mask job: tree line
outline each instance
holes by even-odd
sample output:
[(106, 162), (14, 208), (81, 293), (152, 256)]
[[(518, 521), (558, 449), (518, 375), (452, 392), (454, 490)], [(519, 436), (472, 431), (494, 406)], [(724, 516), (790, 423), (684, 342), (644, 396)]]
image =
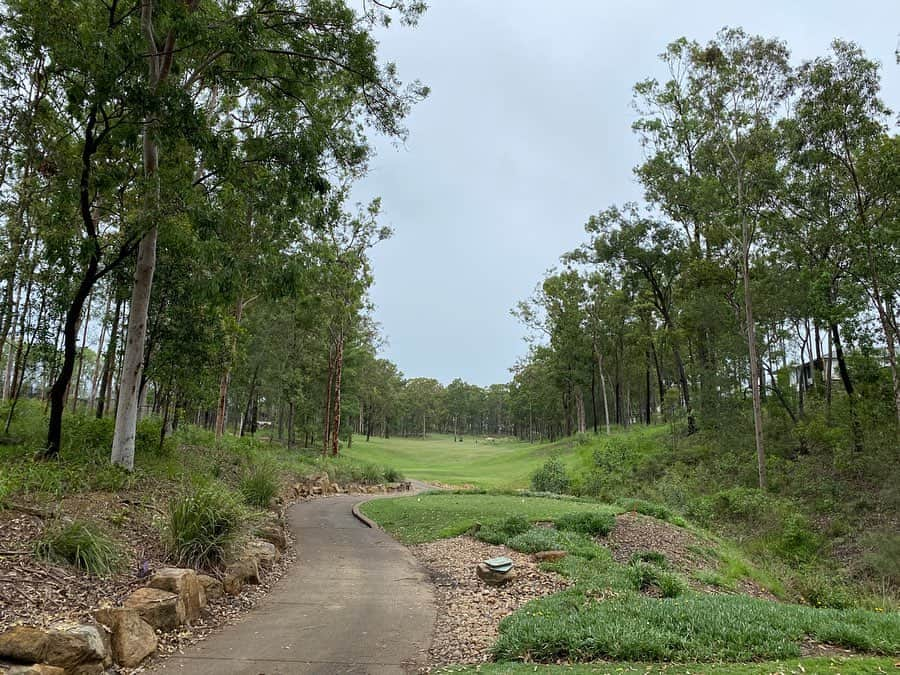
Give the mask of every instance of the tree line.
[(666, 77), (645, 79), (634, 87), (635, 130), (645, 156), (633, 171), (644, 192), (644, 202), (606, 207), (586, 222), (587, 242), (561, 257), (562, 266), (548, 274), (533, 295), (514, 312), (533, 330), (531, 354), (516, 366), (510, 394), (528, 403), (516, 417), (517, 432), (548, 437), (665, 419), (681, 424), (686, 433), (736, 427), (752, 429), (760, 487), (766, 487), (767, 443), (806, 452), (821, 439), (862, 452), (868, 443), (896, 444), (900, 415), (900, 373), (897, 362), (900, 273), (900, 139), (894, 131), (896, 118), (880, 99), (880, 67), (855, 44), (835, 40), (827, 55), (794, 66), (786, 43), (725, 28), (706, 44), (679, 38), (659, 56)]
[(368, 251), (391, 232), (378, 225), (378, 202), (351, 208), (347, 198), (350, 187), (367, 170), (372, 132), (403, 139), (403, 118), (428, 92), (420, 83), (401, 83), (395, 65), (379, 60), (374, 31), (392, 22), (413, 25), (425, 7), (419, 2), (316, 0), (69, 0), (62, 2), (11, 0), (0, 3), (0, 323), (0, 350), (7, 431), (23, 395), (45, 399), (48, 435), (39, 457), (56, 458), (62, 446), (63, 415), (68, 409), (115, 419), (110, 461), (132, 470), (137, 419), (150, 411), (164, 418), (163, 435), (181, 420), (204, 424), (220, 435), (231, 425), (241, 434), (259, 425), (261, 407), (278, 419), (287, 436), (321, 434), (322, 449), (337, 452), (347, 362), (376, 345), (366, 294), (372, 280)]

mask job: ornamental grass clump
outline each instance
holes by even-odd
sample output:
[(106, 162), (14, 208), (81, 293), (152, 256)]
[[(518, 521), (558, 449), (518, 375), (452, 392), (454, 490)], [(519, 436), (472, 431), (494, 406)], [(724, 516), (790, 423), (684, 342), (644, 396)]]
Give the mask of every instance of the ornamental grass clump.
[(236, 496), (224, 486), (211, 484), (187, 492), (171, 500), (164, 529), (164, 540), (169, 557), (177, 564), (190, 567), (209, 568), (223, 562), (227, 551), (236, 538), (245, 514)]
[(123, 566), (125, 558), (120, 544), (113, 539), (94, 523), (76, 520), (68, 523), (55, 525), (47, 529), (34, 545), (34, 551), (37, 557), (51, 561), (69, 564), (87, 573), (98, 576), (106, 576), (120, 570)]

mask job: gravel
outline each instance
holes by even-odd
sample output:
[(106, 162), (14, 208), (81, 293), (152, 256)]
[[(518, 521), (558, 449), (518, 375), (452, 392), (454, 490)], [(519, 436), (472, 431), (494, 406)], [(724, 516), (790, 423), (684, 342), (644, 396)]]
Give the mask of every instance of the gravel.
[[(554, 573), (542, 571), (528, 556), (503, 546), (490, 545), (467, 536), (463, 536), (409, 547), (412, 552), (430, 574), (434, 585), (437, 610), (434, 638), (429, 654), (430, 663), (435, 667), (450, 664), (481, 663), (490, 660), (489, 650), (497, 638), (500, 621), (531, 600), (563, 590), (571, 585), (570, 581)], [(498, 556), (506, 556), (513, 560), (518, 575), (515, 580), (501, 587), (489, 587), (475, 576), (475, 567), (479, 561)]]

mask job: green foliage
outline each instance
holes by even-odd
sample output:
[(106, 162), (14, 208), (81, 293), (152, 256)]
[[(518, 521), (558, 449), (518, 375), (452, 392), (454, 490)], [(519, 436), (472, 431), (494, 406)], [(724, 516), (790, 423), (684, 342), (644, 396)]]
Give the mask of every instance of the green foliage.
[(527, 531), (531, 528), (531, 524), (527, 516), (520, 514), (514, 514), (502, 520), (488, 523), (477, 530), (476, 537), (485, 542), (495, 544), (504, 544), (510, 539)]
[(619, 498), (614, 503), (626, 511), (639, 513), (653, 517), (664, 521), (673, 522), (680, 519), (666, 506), (644, 500), (632, 498)]
[(571, 483), (565, 466), (559, 459), (554, 457), (546, 461), (542, 467), (532, 475), (531, 482), (532, 489), (536, 491), (560, 494), (564, 494), (569, 491)]
[(189, 489), (182, 495), (174, 498), (170, 501), (163, 534), (168, 555), (176, 564), (202, 568), (210, 568), (222, 562), (230, 545), (235, 541), (245, 514), (234, 494), (221, 484), (211, 483), (203, 486)]
[(124, 555), (121, 545), (94, 523), (77, 520), (71, 522), (54, 524), (48, 527), (34, 544), (34, 551), (37, 556), (51, 561), (66, 563), (92, 575), (103, 576), (119, 571), (124, 563)]
[(390, 466), (387, 466), (383, 468), (382, 472), (384, 480), (389, 483), (394, 483), (399, 482), (404, 480), (403, 474), (398, 470)]
[(553, 521), (558, 529), (569, 530), (587, 535), (598, 536), (605, 536), (611, 532), (616, 523), (614, 515), (607, 512), (572, 512), (558, 517)]
[(588, 560), (594, 559), (601, 555), (603, 550), (593, 540), (581, 533), (557, 530), (553, 528), (543, 527), (534, 527), (525, 532), (509, 538), (505, 542), (510, 548), (527, 553), (533, 553), (550, 550), (565, 550), (570, 554)]
[(632, 555), (630, 562), (634, 564), (642, 562), (650, 564), (664, 570), (669, 568), (669, 562), (665, 555), (656, 551), (645, 551), (641, 552), (637, 552)]
[(634, 590), (645, 591), (651, 588), (656, 588), (664, 598), (674, 598), (680, 596), (687, 590), (687, 584), (676, 574), (663, 568), (655, 563), (638, 559), (631, 562), (627, 568), (628, 576)]
[(280, 488), (278, 475), (275, 467), (267, 463), (263, 463), (254, 467), (246, 477), (240, 482), (240, 491), (245, 501), (248, 505), (263, 509), (269, 508), (272, 501), (278, 494)]
[(712, 595), (690, 594), (680, 598), (663, 600), (629, 594), (594, 602), (577, 588), (534, 601), (501, 622), (500, 637), (492, 652), (497, 659), (520, 659), (526, 656), (537, 661), (563, 659), (584, 660), (689, 661), (751, 661), (799, 656), (802, 645), (808, 636), (819, 642), (875, 654), (893, 654), (900, 650), (900, 616), (861, 610), (834, 610), (782, 604), (736, 595)]

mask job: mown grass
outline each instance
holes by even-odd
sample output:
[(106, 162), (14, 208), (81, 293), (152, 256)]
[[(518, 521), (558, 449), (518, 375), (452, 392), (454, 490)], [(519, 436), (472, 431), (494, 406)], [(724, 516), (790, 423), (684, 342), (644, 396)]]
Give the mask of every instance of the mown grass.
[(881, 657), (821, 657), (780, 660), (746, 664), (716, 663), (707, 664), (647, 663), (624, 662), (556, 665), (546, 665), (505, 662), (501, 663), (488, 663), (465, 667), (451, 667), (437, 672), (450, 673), (482, 673), (486, 675), (520, 675), (526, 673), (545, 673), (549, 675), (620, 675), (624, 673), (664, 673), (668, 675), (790, 675), (823, 674), (846, 675), (865, 675), (875, 673), (889, 673), (895, 670), (895, 659)]
[(484, 524), (501, 519), (513, 514), (519, 514), (531, 521), (548, 521), (565, 514), (576, 512), (613, 514), (622, 511), (616, 507), (598, 503), (572, 500), (497, 494), (429, 493), (418, 496), (369, 501), (361, 507), (364, 513), (405, 543), (421, 543), (464, 533), (479, 523)]

